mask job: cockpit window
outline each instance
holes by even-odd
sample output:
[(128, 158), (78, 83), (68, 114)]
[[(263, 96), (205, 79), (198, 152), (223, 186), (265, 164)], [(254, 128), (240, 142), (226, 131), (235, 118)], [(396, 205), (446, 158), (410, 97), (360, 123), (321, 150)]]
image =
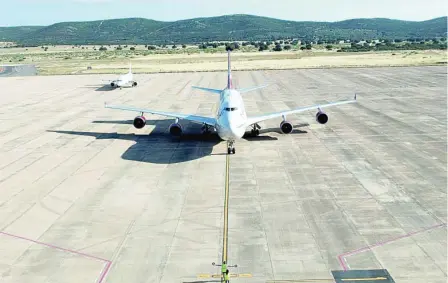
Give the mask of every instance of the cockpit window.
[(229, 108), (227, 107), (226, 106), (225, 111), (234, 111), (238, 109), (239, 108), (235, 107)]

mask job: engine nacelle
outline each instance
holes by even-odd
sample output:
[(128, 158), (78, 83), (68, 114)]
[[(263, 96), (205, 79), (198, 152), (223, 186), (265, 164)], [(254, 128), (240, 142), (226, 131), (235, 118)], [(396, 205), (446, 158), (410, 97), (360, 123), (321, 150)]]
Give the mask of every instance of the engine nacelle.
[(140, 129), (144, 127), (146, 123), (146, 121), (145, 117), (141, 116), (137, 116), (137, 118), (136, 116), (133, 122), (134, 127), (138, 129)]
[(137, 86), (137, 82), (133, 82), (133, 85), (134, 87)]
[(287, 121), (283, 121), (280, 125), (280, 130), (281, 128), (282, 133), (287, 134), (291, 133), (293, 129), (293, 127), (291, 123)]
[(171, 135), (176, 136), (181, 136), (181, 135), (183, 131), (182, 126), (178, 123), (174, 123), (170, 125), (169, 130)]
[(111, 87), (115, 87), (115, 83), (113, 82), (109, 85), (111, 85)]
[(320, 124), (326, 124), (328, 121), (328, 115), (322, 111), (320, 111), (316, 113), (316, 121)]

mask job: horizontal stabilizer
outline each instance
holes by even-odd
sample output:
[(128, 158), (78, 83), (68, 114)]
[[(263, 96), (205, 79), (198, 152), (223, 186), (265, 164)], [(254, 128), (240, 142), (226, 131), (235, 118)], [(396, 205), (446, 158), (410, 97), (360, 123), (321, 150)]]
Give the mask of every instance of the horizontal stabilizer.
[(264, 84), (266, 85), (255, 86), (247, 88), (238, 89), (238, 90), (240, 93), (244, 93), (252, 91), (259, 89), (264, 88), (270, 85), (271, 84)]
[(219, 94), (223, 91), (222, 90), (216, 89), (207, 88), (195, 86), (192, 86), (192, 88), (202, 90), (208, 92)]

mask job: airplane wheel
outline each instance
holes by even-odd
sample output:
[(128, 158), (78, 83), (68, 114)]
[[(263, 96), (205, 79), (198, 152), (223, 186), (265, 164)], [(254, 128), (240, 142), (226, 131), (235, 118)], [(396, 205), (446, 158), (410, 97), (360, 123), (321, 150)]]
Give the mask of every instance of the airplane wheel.
[(228, 149), (228, 153), (230, 156), (231, 152), (231, 149), (229, 147)]
[(232, 154), (235, 154), (235, 148), (232, 149)]

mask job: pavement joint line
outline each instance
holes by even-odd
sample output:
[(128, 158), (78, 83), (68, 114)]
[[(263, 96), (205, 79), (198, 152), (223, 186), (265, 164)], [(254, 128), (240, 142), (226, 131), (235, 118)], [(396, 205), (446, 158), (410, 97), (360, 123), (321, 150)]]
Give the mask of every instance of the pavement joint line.
[(372, 249), (373, 248), (377, 247), (382, 246), (389, 243), (413, 236), (414, 235), (418, 234), (438, 228), (447, 226), (447, 223), (443, 223), (435, 225), (434, 225), (420, 230), (408, 233), (404, 235), (387, 240), (371, 245), (361, 248), (348, 252), (338, 255), (338, 260), (342, 268), (346, 271), (348, 270), (346, 259), (346, 257), (361, 253)]
[(112, 261), (95, 256), (84, 253), (70, 249), (60, 247), (50, 244), (35, 240), (20, 236), (12, 234), (2, 231), (0, 231), (0, 235), (3, 235), (18, 239), (24, 240), (30, 242), (50, 248), (58, 250), (65, 252), (74, 254), (101, 261), (106, 264), (103, 268), (98, 279), (95, 281), (98, 283), (102, 283), (105, 277), (109, 271)]

